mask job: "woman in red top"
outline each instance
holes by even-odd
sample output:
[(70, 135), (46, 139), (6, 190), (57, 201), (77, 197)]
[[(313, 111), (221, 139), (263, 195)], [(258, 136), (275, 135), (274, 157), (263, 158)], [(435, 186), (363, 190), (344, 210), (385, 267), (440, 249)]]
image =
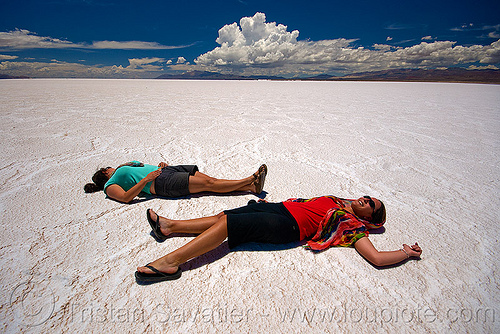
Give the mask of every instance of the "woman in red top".
[(332, 246), (354, 246), (360, 255), (376, 266), (386, 266), (401, 262), (411, 257), (419, 257), (422, 251), (418, 244), (411, 246), (404, 244), (402, 249), (391, 251), (377, 251), (368, 238), (368, 229), (381, 227), (385, 220), (385, 206), (380, 200), (366, 196), (353, 201), (330, 196), (324, 196), (308, 200), (292, 199), (279, 203), (253, 203), (243, 207), (222, 212), (214, 216), (185, 220), (172, 220), (158, 215), (150, 209), (147, 210), (147, 217), (156, 239), (165, 240), (170, 233), (194, 233), (199, 235), (185, 245), (145, 266), (137, 268), (135, 275), (137, 282), (141, 284), (176, 279), (181, 276), (180, 265), (217, 247), (227, 238), (230, 249), (247, 242), (286, 243), (304, 240), (312, 237), (307, 246), (311, 250), (322, 250)]

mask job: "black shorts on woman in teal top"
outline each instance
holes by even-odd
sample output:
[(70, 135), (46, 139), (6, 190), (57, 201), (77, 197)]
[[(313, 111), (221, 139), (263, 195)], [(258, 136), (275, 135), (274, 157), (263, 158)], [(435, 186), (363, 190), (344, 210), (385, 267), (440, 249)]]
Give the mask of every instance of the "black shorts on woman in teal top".
[(198, 171), (198, 167), (195, 165), (179, 165), (177, 166), (171, 166), (163, 167), (161, 173), (155, 180), (155, 189), (156, 195), (164, 197), (180, 197), (185, 196), (190, 194), (189, 189), (189, 176), (193, 175)]

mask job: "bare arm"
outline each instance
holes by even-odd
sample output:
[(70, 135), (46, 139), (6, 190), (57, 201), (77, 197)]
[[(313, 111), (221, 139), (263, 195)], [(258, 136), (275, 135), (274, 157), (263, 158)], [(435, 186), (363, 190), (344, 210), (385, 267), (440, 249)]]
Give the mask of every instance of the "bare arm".
[(117, 184), (113, 184), (107, 187), (105, 191), (108, 196), (116, 200), (124, 203), (128, 203), (132, 201), (141, 191), (145, 187), (147, 183), (156, 179), (161, 173), (161, 168), (150, 173), (130, 189), (128, 191), (124, 191), (124, 189)]
[(375, 248), (370, 240), (366, 237), (362, 237), (362, 238), (356, 241), (354, 245), (357, 251), (367, 260), (373, 264), (377, 266), (385, 266), (398, 263), (410, 257), (419, 257), (422, 252), (421, 248), (416, 244), (411, 247), (405, 244), (403, 246), (403, 250), (401, 249), (393, 251), (379, 251)]
[(169, 165), (165, 162), (160, 162), (158, 165), (158, 167), (163, 168), (168, 166)]

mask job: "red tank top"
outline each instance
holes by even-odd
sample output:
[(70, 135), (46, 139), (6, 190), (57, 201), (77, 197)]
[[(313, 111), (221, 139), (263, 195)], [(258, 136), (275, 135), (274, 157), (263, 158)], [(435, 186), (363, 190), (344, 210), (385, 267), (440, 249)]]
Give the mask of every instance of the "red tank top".
[(300, 240), (303, 240), (316, 234), (319, 224), (329, 210), (334, 207), (341, 208), (338, 204), (334, 202), (332, 198), (326, 197), (320, 197), (312, 201), (306, 202), (283, 202), (284, 205), (297, 222), (300, 233)]

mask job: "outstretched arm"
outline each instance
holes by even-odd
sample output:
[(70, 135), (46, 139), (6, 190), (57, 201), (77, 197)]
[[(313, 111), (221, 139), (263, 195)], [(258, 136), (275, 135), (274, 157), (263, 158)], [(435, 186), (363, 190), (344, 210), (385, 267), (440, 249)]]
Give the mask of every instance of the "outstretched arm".
[(155, 180), (161, 173), (161, 168), (150, 173), (135, 185), (127, 191), (123, 191), (125, 190), (117, 184), (113, 184), (107, 187), (105, 191), (107, 196), (116, 200), (124, 203), (128, 203), (132, 201), (142, 190), (148, 182)]
[(422, 251), (418, 244), (411, 246), (404, 244), (402, 249), (397, 250), (393, 251), (378, 251), (367, 237), (363, 237), (356, 241), (354, 245), (357, 251), (367, 260), (373, 264), (377, 266), (385, 266), (395, 264), (405, 260), (410, 257), (420, 257)]

